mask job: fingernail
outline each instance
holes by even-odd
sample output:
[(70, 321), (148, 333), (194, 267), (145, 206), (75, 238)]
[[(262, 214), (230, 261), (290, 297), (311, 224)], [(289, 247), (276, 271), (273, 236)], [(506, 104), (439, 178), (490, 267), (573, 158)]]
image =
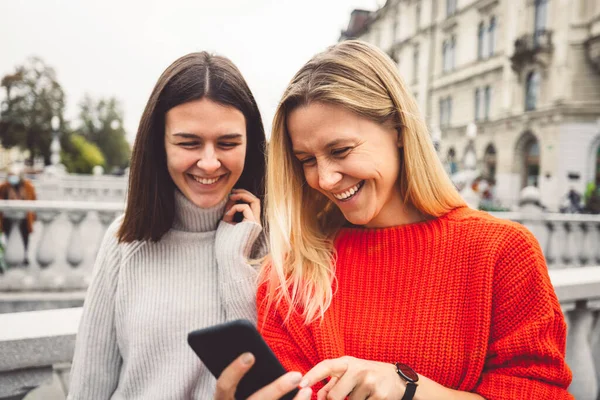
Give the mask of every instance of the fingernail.
[(248, 365), (252, 363), (253, 359), (253, 355), (250, 353), (245, 353), (244, 355), (243, 353), (242, 360), (243, 364)]
[(303, 388), (299, 393), (299, 398), (302, 399), (310, 399), (310, 398), (312, 394), (312, 390), (309, 388)]
[(298, 385), (302, 378), (302, 374), (298, 372), (293, 372), (288, 375), (289, 382), (294, 385)]
[(308, 386), (308, 380), (304, 379), (299, 383), (299, 387), (301, 388), (304, 388)]

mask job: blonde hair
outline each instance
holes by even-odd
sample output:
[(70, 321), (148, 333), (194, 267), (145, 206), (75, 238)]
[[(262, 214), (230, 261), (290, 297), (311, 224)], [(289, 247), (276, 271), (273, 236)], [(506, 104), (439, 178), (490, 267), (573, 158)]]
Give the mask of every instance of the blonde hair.
[(393, 122), (401, 134), (403, 145), (399, 182), (404, 199), (424, 215), (437, 217), (465, 204), (447, 175), (434, 149), (427, 127), (418, 110), (418, 106), (388, 56), (376, 47), (360, 41), (346, 41), (333, 46), (315, 56), (299, 70), (286, 89), (274, 117), (267, 164), (267, 189), (266, 212), (269, 223), (270, 258), (261, 271), (261, 280), (267, 284), (267, 308), (283, 301), (289, 306), (288, 319), (293, 311), (300, 313), (307, 323), (322, 317), (331, 303), (334, 290), (335, 268), (334, 237), (345, 221), (340, 211), (330, 200), (307, 185), (301, 165), (293, 154), (287, 127), (287, 116), (296, 108), (315, 102), (338, 105), (360, 116), (379, 123)]

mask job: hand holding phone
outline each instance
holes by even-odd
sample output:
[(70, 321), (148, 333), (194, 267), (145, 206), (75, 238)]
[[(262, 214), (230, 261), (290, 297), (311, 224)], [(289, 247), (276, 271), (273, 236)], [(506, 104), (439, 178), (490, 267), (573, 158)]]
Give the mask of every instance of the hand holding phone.
[[(255, 393), (266, 387), (279, 378), (286, 374), (285, 370), (252, 323), (246, 320), (238, 320), (191, 332), (188, 336), (188, 343), (213, 375), (218, 379), (225, 370), (232, 371), (228, 366), (245, 353), (252, 353), (254, 362), (247, 373), (240, 379), (235, 392), (235, 398), (239, 400), (249, 398)], [(299, 390), (295, 389), (287, 394), (276, 398), (287, 400), (292, 400)]]

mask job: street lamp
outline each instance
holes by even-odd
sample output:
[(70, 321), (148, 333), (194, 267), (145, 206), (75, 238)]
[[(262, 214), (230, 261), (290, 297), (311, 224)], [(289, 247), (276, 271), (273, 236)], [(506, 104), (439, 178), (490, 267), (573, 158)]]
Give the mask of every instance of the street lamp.
[(59, 138), (60, 119), (57, 115), (51, 118), (51, 125), (53, 138), (51, 144), (50, 149), (51, 153), (50, 160), (52, 165), (56, 167), (60, 163), (61, 159), (60, 154), (61, 148)]

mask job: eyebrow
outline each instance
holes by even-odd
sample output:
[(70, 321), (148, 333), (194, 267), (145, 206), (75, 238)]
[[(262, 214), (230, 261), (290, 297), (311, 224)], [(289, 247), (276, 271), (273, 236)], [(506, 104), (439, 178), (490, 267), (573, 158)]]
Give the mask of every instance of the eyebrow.
[[(327, 143), (325, 146), (326, 149), (330, 149), (340, 145), (340, 144), (345, 143), (346, 143), (352, 140), (353, 139), (346, 138), (342, 138), (344, 139), (339, 139), (331, 140), (333, 141)], [(293, 150), (293, 154), (296, 155), (301, 155), (308, 154), (307, 152), (300, 150)]]
[[(201, 136), (191, 133), (181, 132), (179, 132), (172, 135), (176, 137), (187, 139), (202, 139)], [(243, 135), (238, 133), (232, 133), (228, 134), (222, 135), (217, 138), (219, 140), (226, 139), (240, 139), (244, 136)]]

